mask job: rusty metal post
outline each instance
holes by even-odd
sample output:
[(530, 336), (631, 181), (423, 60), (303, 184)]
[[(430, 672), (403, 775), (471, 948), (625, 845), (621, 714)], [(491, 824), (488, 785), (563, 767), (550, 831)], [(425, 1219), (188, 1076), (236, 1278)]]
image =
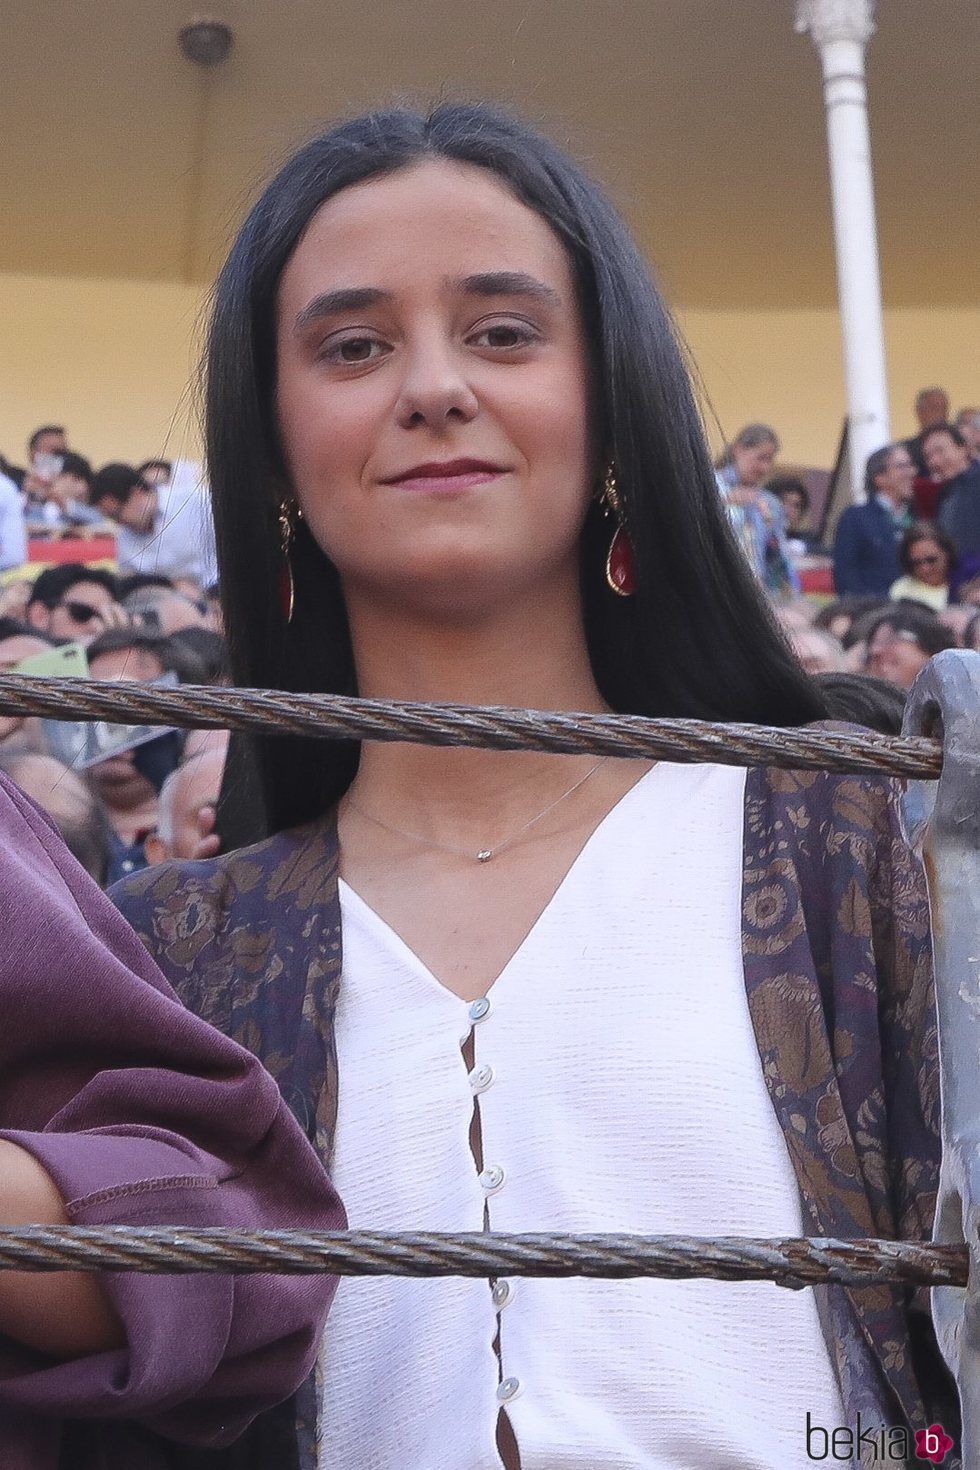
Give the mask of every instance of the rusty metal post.
[(938, 1014), (943, 1156), (934, 1240), (946, 1244), (968, 1244), (970, 1265), (967, 1287), (937, 1287), (932, 1289), (932, 1311), (940, 1347), (957, 1382), (963, 1415), (962, 1470), (980, 1470), (980, 653), (950, 650), (935, 656), (913, 684), (906, 709), (904, 733), (943, 736), (943, 767), (938, 783), (911, 782), (903, 803), (903, 822), (908, 840), (921, 851), (926, 868), (932, 916)]

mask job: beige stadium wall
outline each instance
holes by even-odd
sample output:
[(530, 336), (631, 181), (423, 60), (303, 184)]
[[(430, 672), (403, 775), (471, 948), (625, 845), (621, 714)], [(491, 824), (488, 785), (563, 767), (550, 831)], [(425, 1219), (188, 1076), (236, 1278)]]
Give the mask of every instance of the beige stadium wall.
[[(135, 462), (154, 456), (196, 457), (199, 452), (194, 379), (204, 295), (197, 288), (129, 282), (0, 275), (0, 450), (16, 463), (24, 463), (24, 440), (32, 428), (45, 421), (65, 422), (74, 445), (98, 464), (115, 457)], [(705, 416), (713, 447), (748, 421), (771, 421), (782, 437), (784, 460), (830, 467), (845, 410), (838, 319), (833, 311), (749, 312), (680, 312), (680, 324), (703, 383)], [(947, 385), (955, 407), (980, 402), (980, 308), (951, 311), (889, 311), (886, 322), (894, 433), (913, 431), (911, 403), (917, 388), (935, 382)]]
[(25, 464), (25, 440), (33, 428), (45, 422), (65, 423), (72, 445), (99, 465), (113, 458), (135, 463), (151, 457), (197, 457), (200, 451), (193, 381), (203, 294), (198, 288), (125, 281), (0, 275), (0, 450), (14, 463)]
[[(690, 311), (679, 313), (679, 323), (702, 382), (702, 405), (713, 449), (747, 423), (760, 420), (772, 423), (781, 437), (784, 460), (816, 467), (832, 467), (846, 407), (838, 313), (829, 311), (742, 312)], [(897, 437), (917, 432), (912, 405), (916, 393), (922, 386), (941, 384), (949, 391), (954, 412), (964, 405), (980, 405), (980, 307), (951, 310), (895, 310), (886, 312), (886, 341), (893, 434)]]

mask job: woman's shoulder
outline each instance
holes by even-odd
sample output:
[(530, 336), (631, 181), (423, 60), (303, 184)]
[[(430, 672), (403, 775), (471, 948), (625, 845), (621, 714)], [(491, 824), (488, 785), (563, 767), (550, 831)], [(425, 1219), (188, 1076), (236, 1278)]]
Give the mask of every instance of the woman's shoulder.
[(324, 902), (336, 891), (337, 857), (335, 825), (330, 817), (304, 826), (280, 832), (256, 844), (203, 860), (169, 861), (137, 872), (109, 888), (109, 896), (147, 945), (157, 954), (163, 940), (207, 932), (213, 937), (244, 924), (255, 925), (280, 919), (288, 907), (304, 910)]
[[(767, 764), (750, 769), (746, 785), (747, 827), (779, 834), (788, 842), (819, 837), (821, 846), (836, 850), (845, 836), (852, 847), (855, 840), (863, 838), (873, 843), (898, 835), (899, 781), (883, 772), (839, 772), (827, 770), (787, 769)], [(806, 726), (807, 731), (869, 736), (874, 733), (866, 727), (842, 721), (823, 720)]]

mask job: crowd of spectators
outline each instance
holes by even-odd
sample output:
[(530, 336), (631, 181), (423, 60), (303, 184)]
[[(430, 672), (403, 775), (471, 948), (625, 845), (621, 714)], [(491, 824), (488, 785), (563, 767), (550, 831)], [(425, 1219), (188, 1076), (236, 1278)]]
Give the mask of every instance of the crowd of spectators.
[[(227, 658), (216, 585), (216, 566), (207, 492), (196, 465), (154, 459), (137, 466), (114, 462), (94, 471), (87, 459), (70, 448), (64, 428), (45, 424), (31, 435), (25, 469), (0, 459), (0, 633), (0, 671), (172, 683), (219, 684), (228, 681)], [(105, 885), (149, 863), (208, 854), (217, 845), (212, 833), (228, 741), (227, 732), (185, 732), (155, 728), (0, 716), (0, 767), (48, 812), (74, 854), (98, 883)]]
[[(833, 688), (835, 711), (892, 732), (900, 727), (902, 700), (888, 699), (888, 688), (907, 691), (928, 658), (948, 647), (980, 648), (980, 408), (965, 407), (952, 418), (948, 395), (940, 387), (920, 391), (914, 406), (920, 429), (914, 437), (882, 446), (866, 461), (864, 502), (845, 508), (826, 546), (819, 528), (810, 524), (811, 495), (802, 477), (771, 474), (781, 445), (773, 428), (755, 423), (741, 430), (718, 462), (718, 482), (735, 530), (757, 575), (774, 597), (780, 619), (803, 665)], [(833, 585), (822, 599), (801, 595), (800, 568), (821, 555), (833, 566)]]
[[(947, 647), (980, 648), (980, 409), (966, 408), (952, 419), (946, 393), (931, 387), (915, 400), (920, 429), (912, 439), (883, 446), (866, 463), (866, 500), (843, 511), (830, 547), (811, 523), (811, 495), (802, 477), (773, 473), (781, 444), (771, 426), (752, 423), (741, 430), (718, 461), (718, 484), (745, 555), (773, 599), (790, 643), (806, 669), (821, 680), (835, 713), (887, 732), (899, 731), (905, 693), (929, 657)], [(44, 424), (29, 437), (27, 468), (0, 459), (0, 670), (217, 685), (229, 679), (207, 492), (196, 465), (153, 459), (136, 466), (113, 462), (96, 470), (70, 446), (64, 427)], [(214, 823), (229, 739), (225, 732), (183, 732), (0, 716), (0, 767), (46, 810), (81, 863), (102, 884), (166, 859), (211, 855), (219, 847)], [(834, 562), (834, 597), (803, 595), (799, 569), (821, 553)], [(86, 543), (110, 533), (114, 553), (108, 565), (87, 559)], [(77, 546), (77, 559), (45, 564), (45, 540)], [(40, 556), (36, 576), (28, 554)]]

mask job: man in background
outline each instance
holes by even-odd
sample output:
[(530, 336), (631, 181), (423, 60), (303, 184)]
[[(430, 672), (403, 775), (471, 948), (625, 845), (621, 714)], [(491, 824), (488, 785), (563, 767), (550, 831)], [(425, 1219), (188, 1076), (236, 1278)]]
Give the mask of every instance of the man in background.
[(834, 581), (837, 595), (876, 595), (887, 597), (889, 589), (900, 573), (898, 550), (902, 535), (912, 522), (910, 510), (915, 479), (915, 466), (905, 444), (900, 442), (876, 450), (868, 459), (865, 476), (866, 504), (849, 506), (840, 518), (834, 544)]
[(56, 640), (89, 643), (109, 628), (123, 625), (128, 621), (118, 602), (116, 579), (108, 571), (81, 563), (65, 563), (47, 569), (37, 576), (24, 614), (27, 623)]
[(162, 573), (176, 582), (187, 582), (199, 589), (216, 580), (216, 557), (209, 497), (198, 466), (189, 461), (176, 461), (171, 478), (162, 484), (152, 484), (133, 467), (118, 462), (105, 466), (95, 475), (90, 492), (91, 504), (117, 523), (117, 559), (121, 571)]
[(945, 424), (949, 420), (950, 410), (949, 396), (943, 388), (936, 386), (921, 389), (915, 399), (914, 410), (919, 426), (919, 433), (906, 442), (906, 447), (912, 459), (919, 477), (928, 477), (929, 473), (923, 453), (923, 441), (928, 430), (937, 425)]
[(187, 759), (164, 783), (160, 795), (156, 830), (147, 836), (144, 843), (147, 863), (154, 864), (174, 859), (196, 858), (203, 855), (202, 844), (213, 828), (214, 818), (220, 792), (225, 761), (226, 742), (208, 744), (198, 753)]
[(66, 430), (62, 425), (46, 424), (34, 430), (28, 441), (29, 465), (22, 478), (20, 487), (28, 504), (43, 505), (46, 499), (48, 488), (61, 467), (62, 458), (69, 450)]
[(973, 458), (970, 448), (960, 430), (950, 423), (931, 428), (924, 437), (923, 450), (930, 474), (940, 485), (937, 519), (939, 525), (952, 539), (962, 562), (967, 559), (980, 557), (980, 462)]

